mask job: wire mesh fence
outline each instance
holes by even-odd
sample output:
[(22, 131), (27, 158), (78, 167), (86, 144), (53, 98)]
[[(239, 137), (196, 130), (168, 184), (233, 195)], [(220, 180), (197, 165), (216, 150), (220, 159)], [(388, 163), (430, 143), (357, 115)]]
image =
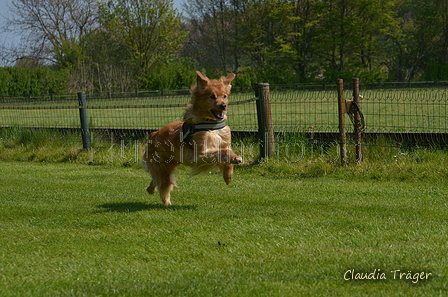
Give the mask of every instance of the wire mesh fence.
[(363, 90), (362, 107), (365, 117), (369, 119), (367, 129), (372, 132), (448, 132), (447, 109), (447, 101), (448, 89), (407, 89), (405, 90)]
[[(448, 132), (447, 112), (448, 108), (448, 88), (434, 88), (432, 89), (369, 89), (361, 90), (361, 108), (366, 120), (366, 132), (393, 132), (397, 133), (416, 132)], [(336, 101), (337, 96), (336, 91), (286, 91), (271, 91), (271, 99), (274, 128), (277, 131), (300, 132), (308, 131), (325, 132), (338, 132), (337, 106)], [(345, 90), (345, 99), (351, 99), (352, 91)]]
[[(386, 137), (399, 146), (404, 142), (410, 145), (432, 145), (433, 148), (446, 149), (448, 145), (448, 90), (441, 81), (437, 87), (411, 88), (376, 88), (378, 85), (361, 84), (361, 110), (365, 119), (364, 138), (374, 144), (377, 137)], [(326, 84), (319, 89), (314, 89), (309, 85), (279, 86), (270, 86), (270, 97), (273, 131), (274, 129), (277, 157), (286, 154), (303, 155), (305, 149), (320, 150), (337, 143), (338, 123), (337, 93), (335, 84)], [(111, 143), (128, 143), (128, 140), (142, 140), (152, 131), (156, 130), (171, 122), (182, 119), (185, 107), (190, 100), (187, 90), (156, 92), (110, 93), (87, 95), (87, 114), (92, 138), (104, 137)], [(62, 133), (80, 133), (79, 102), (76, 94), (27, 97), (1, 97), (0, 106), (0, 127), (2, 131), (13, 128), (58, 130)], [(258, 142), (259, 120), (257, 116), (257, 98), (249, 88), (242, 91), (236, 90), (232, 93), (227, 122), (234, 134), (234, 143), (250, 157), (255, 158), (258, 153)], [(347, 86), (344, 97), (350, 101), (353, 92)], [(347, 132), (353, 131), (353, 124), (347, 120), (346, 127)], [(96, 146), (105, 145), (97, 141)], [(79, 138), (69, 138), (74, 141)]]

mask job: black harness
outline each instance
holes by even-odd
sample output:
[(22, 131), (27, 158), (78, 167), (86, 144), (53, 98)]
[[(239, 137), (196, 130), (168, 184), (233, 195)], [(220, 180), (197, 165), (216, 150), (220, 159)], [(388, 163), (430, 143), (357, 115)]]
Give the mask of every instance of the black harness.
[(221, 121), (209, 123), (192, 124), (190, 123), (184, 122), (182, 126), (182, 133), (181, 137), (182, 141), (186, 142), (190, 142), (191, 138), (195, 132), (203, 131), (207, 131), (218, 130), (223, 128), (227, 125), (226, 124), (224, 120)]

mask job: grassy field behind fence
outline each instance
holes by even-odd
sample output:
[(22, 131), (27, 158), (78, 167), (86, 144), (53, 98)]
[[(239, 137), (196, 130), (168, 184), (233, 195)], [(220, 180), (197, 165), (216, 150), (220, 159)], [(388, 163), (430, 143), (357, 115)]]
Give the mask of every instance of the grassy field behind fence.
[[(366, 132), (448, 132), (448, 104), (447, 89), (389, 89), (385, 90), (361, 90), (361, 109), (365, 116)], [(189, 96), (172, 96), (170, 97), (150, 97), (111, 99), (88, 99), (88, 111), (90, 127), (96, 128), (157, 129), (168, 123), (182, 118), (184, 107), (190, 100)], [(287, 91), (271, 91), (271, 97), (274, 131), (303, 132), (309, 131), (324, 132), (338, 132), (337, 103), (336, 91)], [(70, 101), (56, 101), (8, 103), (0, 104), (0, 127), (47, 127), (66, 128), (79, 127), (79, 119), (78, 104), (76, 100)], [(228, 123), (233, 130), (257, 131), (256, 106), (251, 93), (234, 93), (231, 97), (232, 105), (229, 110)], [(351, 91), (346, 91), (346, 100), (352, 100)], [(351, 124), (347, 117), (347, 131), (353, 130)]]
[[(228, 187), (216, 173), (191, 178), (184, 169), (177, 173), (179, 187), (172, 192), (174, 206), (162, 206), (157, 195), (149, 196), (144, 190), (150, 179), (143, 170), (132, 168), (62, 164), (0, 162), (3, 189), (0, 193), (0, 262), (1, 296), (306, 296), (446, 296), (448, 292), (447, 198), (448, 194), (446, 164), (446, 158), (431, 160), (439, 165), (425, 172), (427, 165), (408, 161), (404, 158), (382, 170), (383, 163), (340, 169), (328, 176), (322, 171), (315, 170), (305, 179), (299, 168), (277, 167), (268, 164), (251, 168), (237, 167), (233, 182)], [(376, 279), (355, 280), (357, 273), (374, 274)], [(365, 171), (361, 176), (349, 171)]]

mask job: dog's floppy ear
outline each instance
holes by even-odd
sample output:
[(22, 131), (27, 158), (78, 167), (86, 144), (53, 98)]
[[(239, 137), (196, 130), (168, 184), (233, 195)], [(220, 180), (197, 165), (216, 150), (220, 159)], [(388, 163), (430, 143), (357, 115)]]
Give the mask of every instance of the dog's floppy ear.
[(207, 85), (210, 80), (200, 72), (198, 71), (196, 71), (197, 77), (197, 85), (200, 89), (201, 88)]

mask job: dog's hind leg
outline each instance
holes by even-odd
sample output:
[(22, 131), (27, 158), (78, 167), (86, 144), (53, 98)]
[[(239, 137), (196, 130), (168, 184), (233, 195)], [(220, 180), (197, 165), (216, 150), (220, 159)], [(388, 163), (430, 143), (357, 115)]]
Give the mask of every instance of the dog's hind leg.
[(172, 205), (170, 199), (170, 193), (172, 190), (174, 186), (174, 185), (170, 183), (166, 184), (163, 184), (160, 188), (159, 190), (161, 199), (164, 204), (168, 206), (168, 205)]
[(176, 184), (174, 177), (174, 171), (176, 166), (169, 166), (169, 165), (165, 167), (164, 166), (163, 171), (160, 172), (161, 174), (160, 184), (158, 186), (160, 197), (162, 201), (165, 205), (171, 205), (170, 197), (170, 193)]
[[(156, 174), (153, 167), (155, 166), (151, 166), (151, 163), (149, 163), (145, 160), (143, 160), (141, 164), (143, 168), (153, 176), (153, 174)], [(150, 184), (146, 189), (146, 190), (149, 194), (153, 194), (157, 191), (156, 186), (157, 186), (157, 182), (153, 179)], [(145, 157), (147, 154), (147, 152), (145, 152)]]
[(153, 194), (157, 191), (156, 186), (156, 184), (153, 179), (150, 184), (146, 189), (146, 190), (149, 194)]
[(162, 202), (166, 205), (171, 205), (170, 198), (170, 193), (174, 186), (176, 186), (174, 175), (174, 171), (176, 166), (175, 164), (155, 163), (149, 163), (147, 167), (151, 175), (152, 179), (151, 183), (145, 190), (150, 194), (154, 194), (158, 189)]

